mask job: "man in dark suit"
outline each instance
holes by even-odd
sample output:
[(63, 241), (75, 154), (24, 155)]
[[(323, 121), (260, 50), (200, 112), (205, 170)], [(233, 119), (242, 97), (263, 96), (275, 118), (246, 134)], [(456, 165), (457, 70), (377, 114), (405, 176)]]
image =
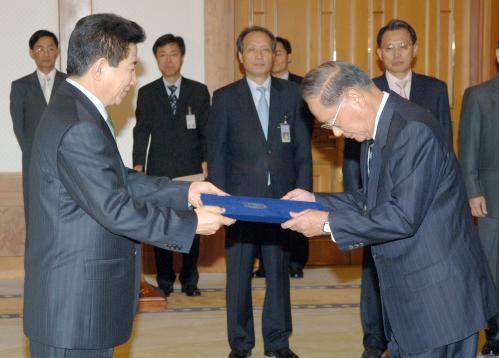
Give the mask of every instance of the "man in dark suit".
[[(70, 37), (68, 48), (68, 72), (70, 77), (59, 86), (42, 117), (34, 139), (31, 165), (28, 231), (25, 260), (24, 315), (24, 331), (30, 341), (30, 350), (32, 358), (87, 357), (111, 357), (114, 347), (127, 341), (130, 336), (139, 293), (140, 271), (140, 240), (171, 250), (189, 252), (195, 233), (212, 234), (223, 224), (234, 222), (222, 216), (223, 208), (200, 206), (200, 192), (224, 193), (209, 183), (172, 183), (168, 178), (150, 177), (124, 167), (115, 140), (112, 122), (108, 116), (106, 106), (119, 104), (136, 81), (137, 43), (143, 41), (145, 35), (141, 27), (135, 23), (112, 14), (97, 14), (80, 19)], [(195, 210), (188, 208), (188, 203), (197, 206)]]
[[(497, 143), (499, 136), (499, 74), (494, 79), (467, 89), (464, 94), (459, 131), (459, 159), (462, 169), (472, 215), (478, 218), (479, 236), (495, 281), (496, 287), (499, 287), (499, 259), (498, 255), (499, 245), (499, 147)], [(483, 355), (499, 355), (499, 316), (489, 321), (486, 333), (487, 341), (482, 350)], [(496, 53), (497, 62), (499, 63), (499, 41)]]
[(328, 62), (309, 72), (302, 83), (303, 95), (315, 117), (337, 136), (342, 135), (363, 143), (361, 149), (361, 172), (363, 188), (354, 195), (348, 193), (316, 194), (297, 189), (287, 194), (284, 199), (319, 201), (328, 211), (311, 210), (292, 214), (294, 218), (281, 225), (303, 233), (309, 237), (329, 233), (341, 250), (350, 250), (370, 244), (378, 276), (382, 302), (385, 333), (389, 340), (390, 357), (475, 357), (479, 331), (498, 310), (497, 297), (494, 284), (472, 222), (464, 186), (458, 165), (445, 133), (431, 113), (393, 93), (381, 92), (364, 72), (353, 65), (340, 62)]
[(22, 152), (23, 189), (24, 199), (25, 216), (27, 219), (28, 199), (29, 166), (32, 144), (35, 132), (42, 114), (46, 107), (51, 95), (57, 88), (67, 75), (60, 72), (55, 69), (55, 63), (59, 55), (58, 40), (55, 34), (46, 30), (38, 30), (29, 38), (29, 52), (30, 56), (34, 61), (37, 67), (36, 71), (12, 82), (10, 97), (10, 111), (12, 119), (14, 132)]
[[(208, 127), (209, 138), (208, 149), (209, 180), (233, 195), (279, 198), (293, 187), (312, 188), (312, 177), (310, 140), (302, 114), (303, 101), (296, 84), (270, 76), (275, 42), (273, 34), (265, 28), (255, 26), (242, 30), (237, 41), (238, 57), (245, 70), (246, 77), (214, 92), (212, 109)], [(228, 338), (231, 349), (230, 358), (249, 357), (255, 343), (251, 287), (251, 275), (256, 250), (259, 245), (266, 272), (266, 290), (262, 321), (265, 355), (280, 358), (294, 358), (298, 356), (289, 348), (289, 337), (292, 331), (291, 318), (289, 273), (289, 239), (279, 225), (242, 222), (226, 231), (227, 283), (227, 312)]]
[[(273, 62), (272, 71), (272, 76), (291, 81), (298, 85), (302, 82), (303, 77), (289, 72), (288, 67), (291, 62), (292, 52), (292, 48), (289, 40), (281, 37), (276, 37), (276, 47)], [(291, 278), (303, 278), (303, 269), (308, 261), (309, 251), (308, 239), (301, 234), (292, 232), (290, 235), (290, 263), (289, 272)], [(265, 271), (263, 261), (260, 257), (259, 249), (256, 255), (260, 258), (258, 269), (253, 273), (253, 277), (265, 277)], [(306, 123), (311, 135), (313, 128), (313, 118), (305, 104), (304, 106)]]
[[(164, 176), (172, 178), (196, 174), (203, 172), (207, 176), (205, 129), (210, 105), (210, 97), (207, 87), (203, 84), (181, 76), (181, 70), (185, 54), (185, 43), (181, 37), (167, 34), (158, 38), (153, 46), (153, 51), (162, 77), (139, 89), (137, 102), (136, 117), (137, 123), (134, 129), (133, 161), (135, 170), (142, 171), (146, 168), (147, 175)], [(188, 296), (197, 296), (202, 295), (197, 286), (199, 278), (197, 267), (197, 261), (199, 254), (199, 235), (196, 235), (190, 252), (182, 254), (182, 268), (179, 278), (183, 291)], [(167, 297), (172, 292), (176, 277), (173, 267), (173, 252), (155, 246), (155, 254), (158, 284)], [(150, 137), (149, 153), (147, 152)]]
[[(384, 74), (372, 80), (381, 91), (392, 91), (430, 111), (442, 126), (447, 141), (452, 147), (452, 128), (447, 87), (445, 83), (435, 78), (415, 73), (411, 69), (413, 60), (417, 54), (417, 38), (416, 33), (412, 26), (403, 20), (393, 19), (380, 29), (377, 36), (377, 53), (386, 70)], [(362, 358), (380, 358), (386, 348), (387, 340), (384, 335), (379, 287), (379, 283), (371, 254), (371, 248), (367, 245), (364, 249), (360, 306), (362, 327), (364, 332), (363, 343), (365, 350)], [(354, 193), (361, 188), (360, 165), (360, 143), (350, 139), (345, 139), (343, 168), (344, 188), (346, 192)]]

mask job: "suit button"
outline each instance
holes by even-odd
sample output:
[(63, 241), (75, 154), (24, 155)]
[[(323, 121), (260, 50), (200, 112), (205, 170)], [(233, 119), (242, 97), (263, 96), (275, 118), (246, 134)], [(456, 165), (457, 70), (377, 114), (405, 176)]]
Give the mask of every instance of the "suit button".
[(364, 205), (363, 207), (363, 211), (366, 212), (367, 210), (367, 205)]
[(267, 152), (267, 154), (271, 154), (272, 153), (271, 149), (268, 149)]
[(134, 253), (135, 257), (137, 255), (137, 251), (135, 249)]

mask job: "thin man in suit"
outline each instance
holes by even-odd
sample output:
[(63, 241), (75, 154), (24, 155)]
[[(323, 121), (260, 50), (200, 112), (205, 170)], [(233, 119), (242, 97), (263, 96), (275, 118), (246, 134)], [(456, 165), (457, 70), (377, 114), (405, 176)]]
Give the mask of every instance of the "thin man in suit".
[[(136, 112), (137, 123), (134, 129), (133, 161), (135, 170), (141, 172), (145, 170), (148, 175), (165, 176), (172, 178), (196, 174), (203, 172), (206, 178), (207, 172), (205, 129), (210, 106), (210, 97), (207, 87), (203, 84), (181, 76), (181, 70), (185, 54), (185, 44), (182, 37), (167, 34), (158, 38), (152, 48), (162, 77), (139, 89)], [(190, 252), (182, 254), (182, 268), (179, 278), (183, 292), (188, 296), (197, 296), (202, 295), (197, 286), (199, 278), (197, 267), (197, 261), (199, 254), (199, 235), (196, 235)], [(173, 252), (155, 246), (155, 254), (158, 284), (167, 297), (172, 291), (176, 277), (173, 267)], [(150, 147), (147, 151), (150, 137)]]
[(58, 40), (55, 34), (47, 30), (38, 30), (29, 38), (29, 52), (30, 56), (34, 61), (37, 67), (36, 71), (12, 82), (10, 97), (10, 110), (14, 132), (22, 152), (23, 191), (24, 199), (25, 216), (27, 219), (28, 213), (27, 213), (29, 173), (29, 166), (32, 144), (35, 132), (42, 114), (46, 107), (52, 94), (67, 75), (60, 72), (55, 69), (55, 63), (59, 55)]
[[(497, 143), (499, 136), (499, 74), (494, 79), (467, 89), (464, 94), (461, 115), (459, 133), (459, 160), (462, 169), (472, 215), (478, 218), (479, 236), (483, 247), (497, 287), (499, 287), (499, 259), (498, 255), (499, 245), (499, 147)], [(499, 320), (497, 316), (489, 321), (486, 336), (487, 340), (482, 350), (483, 355), (499, 355)], [(496, 59), (499, 64), (499, 42), (496, 51)]]
[[(148, 176), (124, 167), (115, 140), (113, 125), (106, 110), (107, 106), (120, 103), (136, 80), (137, 44), (146, 37), (141, 27), (135, 23), (112, 14), (96, 14), (79, 19), (69, 39), (67, 69), (70, 77), (59, 86), (42, 117), (33, 142), (33, 159), (31, 163), (28, 238), (25, 259), (24, 312), (24, 331), (29, 339), (31, 358), (112, 357), (114, 347), (127, 341), (130, 336), (139, 293), (140, 271), (140, 240), (171, 250), (189, 252), (195, 234), (212, 234), (223, 224), (234, 222), (222, 216), (223, 208), (201, 206), (200, 192), (224, 193), (209, 183), (174, 183), (166, 178)], [(188, 202), (197, 208), (188, 208)]]
[[(275, 39), (272, 33), (266, 28), (254, 26), (243, 30), (237, 40), (238, 57), (245, 70), (244, 78), (215, 91), (208, 127), (209, 138), (208, 145), (209, 180), (232, 195), (279, 198), (295, 186), (311, 189), (312, 183), (310, 140), (302, 114), (303, 103), (297, 84), (270, 76)], [(289, 347), (289, 338), (292, 332), (290, 297), (289, 260), (289, 238), (278, 224), (238, 223), (226, 230), (227, 288), (226, 292), (228, 335), (231, 352), (229, 357), (234, 358), (250, 356), (255, 343), (251, 287), (251, 275), (256, 250), (259, 245), (266, 272), (266, 289), (262, 321), (262, 329), (265, 354), (270, 357), (293, 358), (298, 357)]]
[(333, 241), (344, 251), (370, 245), (379, 280), (385, 333), (389, 340), (390, 357), (431, 357), (466, 358), (476, 356), (479, 331), (498, 310), (497, 296), (493, 280), (471, 219), (470, 210), (458, 164), (444, 131), (430, 112), (393, 93), (381, 92), (364, 72), (353, 65), (340, 62), (327, 62), (307, 74), (302, 84), (303, 95), (316, 119), (337, 136), (343, 135), (363, 143), (361, 149), (361, 171), (363, 188), (354, 195), (348, 193), (314, 194), (298, 189), (287, 194), (284, 198), (320, 202), (328, 211), (315, 210), (293, 213), (293, 218), (281, 226), (302, 232), (308, 237), (330, 233)]
[[(272, 76), (293, 82), (300, 86), (303, 77), (289, 72), (288, 67), (292, 59), (292, 50), (291, 43), (286, 39), (278, 36), (276, 39), (276, 46), (272, 69)], [(309, 251), (308, 239), (298, 233), (290, 233), (290, 265), (289, 272), (291, 278), (303, 278), (303, 269), (308, 261)], [(265, 277), (265, 271), (263, 261), (260, 257), (259, 249), (256, 255), (260, 258), (258, 269), (253, 272), (253, 277)], [(311, 135), (313, 128), (313, 118), (305, 104), (304, 106), (306, 123)]]
[[(373, 79), (374, 84), (381, 90), (387, 92), (392, 91), (430, 111), (442, 126), (447, 141), (452, 147), (452, 126), (447, 88), (446, 83), (435, 78), (415, 73), (411, 68), (413, 60), (417, 54), (418, 49), (416, 32), (408, 22), (397, 19), (392, 19), (379, 30), (377, 37), (377, 54), (386, 71), (383, 75)], [(364, 248), (360, 307), (363, 332), (363, 344), (365, 348), (362, 358), (380, 358), (387, 347), (387, 340), (384, 334), (379, 286), (379, 282), (371, 253), (371, 248), (368, 246)], [(354, 193), (362, 187), (360, 172), (360, 143), (354, 140), (346, 138), (345, 142), (343, 168), (344, 188), (346, 192)]]

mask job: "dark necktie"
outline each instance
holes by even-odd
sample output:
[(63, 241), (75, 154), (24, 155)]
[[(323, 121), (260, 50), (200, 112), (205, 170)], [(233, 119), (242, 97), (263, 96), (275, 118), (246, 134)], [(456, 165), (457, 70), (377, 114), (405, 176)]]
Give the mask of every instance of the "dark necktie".
[(175, 116), (177, 104), (177, 100), (178, 100), (176, 95), (175, 92), (177, 88), (175, 85), (170, 85), (172, 86), (168, 86), (169, 91), (170, 89), (169, 102), (173, 113)]
[(372, 139), (368, 141), (368, 165), (367, 169), (368, 177), (370, 174), (370, 170), (371, 164), (373, 157), (373, 153), (374, 139), (373, 141)]

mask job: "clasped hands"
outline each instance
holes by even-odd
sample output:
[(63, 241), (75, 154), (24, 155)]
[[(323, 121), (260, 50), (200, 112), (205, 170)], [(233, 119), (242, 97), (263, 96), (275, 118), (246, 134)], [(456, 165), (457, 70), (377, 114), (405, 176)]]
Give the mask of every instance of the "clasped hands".
[[(297, 213), (291, 212), (291, 219), (281, 224), (282, 229), (290, 229), (301, 233), (307, 237), (319, 236), (325, 234), (323, 230), (324, 224), (328, 219), (329, 212), (308, 209)], [(315, 202), (315, 195), (312, 193), (302, 189), (293, 189), (281, 198), (285, 200), (298, 200), (302, 201)]]
[(229, 195), (209, 182), (194, 182), (189, 186), (188, 199), (190, 204), (194, 206), (198, 221), (196, 230), (196, 234), (207, 235), (212, 235), (223, 225), (229, 226), (233, 224), (236, 220), (221, 215), (225, 212), (225, 209), (217, 206), (203, 206), (201, 199), (201, 194), (210, 194), (226, 196)]

